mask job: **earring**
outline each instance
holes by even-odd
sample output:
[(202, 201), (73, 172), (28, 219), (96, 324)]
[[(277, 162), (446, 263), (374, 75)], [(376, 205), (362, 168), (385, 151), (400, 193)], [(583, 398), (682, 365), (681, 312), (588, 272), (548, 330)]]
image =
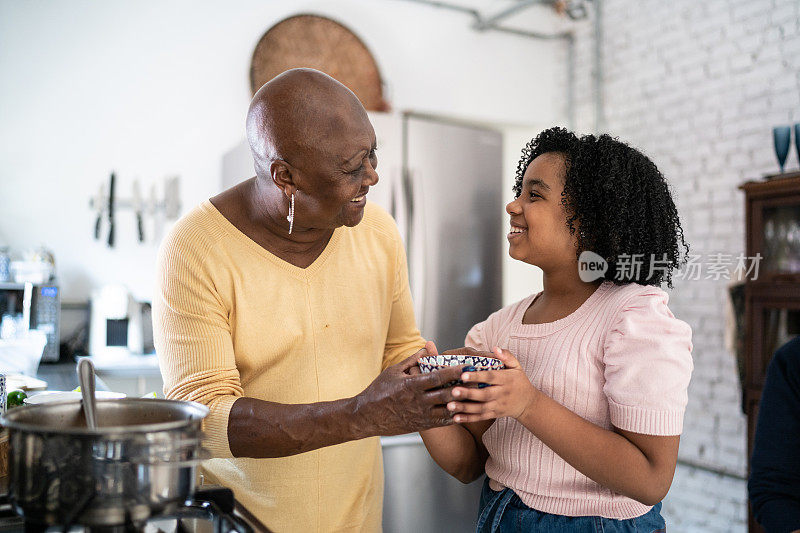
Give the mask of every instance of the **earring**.
[(293, 192), (291, 195), (289, 215), (286, 218), (289, 223), (289, 234), (291, 234), (293, 229), (293, 225), (295, 208), (295, 198)]

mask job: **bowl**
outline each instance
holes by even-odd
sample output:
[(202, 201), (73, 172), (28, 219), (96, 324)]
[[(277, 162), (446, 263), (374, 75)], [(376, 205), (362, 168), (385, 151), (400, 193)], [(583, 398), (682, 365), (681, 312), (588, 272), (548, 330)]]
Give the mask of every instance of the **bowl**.
[[(82, 398), (81, 392), (73, 391), (46, 391), (27, 398), (24, 401), (25, 404), (40, 404), (57, 402), (81, 400)], [(95, 397), (97, 400), (116, 399), (121, 399), (126, 398), (126, 394), (117, 392), (105, 391), (95, 391)]]
[(504, 369), (503, 363), (497, 358), (474, 355), (462, 354), (451, 354), (449, 355), (423, 356), (419, 360), (419, 366), (422, 373), (426, 373), (452, 366), (469, 365), (474, 367), (479, 371)]
[(35, 284), (42, 284), (47, 282), (52, 278), (53, 272), (53, 268), (51, 264), (39, 260), (35, 261), (14, 261), (10, 262), (10, 274), (16, 283), (22, 283), (29, 282)]
[[(35, 378), (47, 341), (47, 336), (43, 331), (35, 330), (27, 331), (17, 331), (14, 338), (0, 339), (0, 372), (7, 374), (22, 374)], [(15, 326), (9, 326), (9, 320), (2, 320), (2, 329), (6, 330)]]

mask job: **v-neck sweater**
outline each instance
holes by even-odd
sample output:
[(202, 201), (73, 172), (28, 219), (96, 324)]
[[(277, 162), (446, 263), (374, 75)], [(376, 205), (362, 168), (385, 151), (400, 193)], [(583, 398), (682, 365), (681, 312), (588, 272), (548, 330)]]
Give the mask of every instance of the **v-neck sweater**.
[(202, 464), (206, 478), (232, 488), (237, 498), (270, 528), (280, 532), (380, 531), (383, 484), (381, 449), (377, 436), (288, 457), (263, 459), (233, 458), (229, 447), (228, 418), (232, 404), (242, 396), (288, 404), (310, 403), (352, 397), (366, 388), (385, 369), (425, 346), (414, 321), (404, 249), (393, 219), (382, 209), (368, 202), (362, 222), (353, 227), (337, 227), (321, 255), (307, 268), (299, 268), (275, 256), (242, 233), (207, 200), (180, 220), (164, 241), (159, 252), (157, 286), (154, 302), (154, 339), (168, 398), (198, 401), (211, 409), (204, 423), (205, 445), (215, 457)]
[[(605, 280), (579, 308), (564, 318), (549, 323), (523, 324), (524, 313), (540, 292), (498, 311), (471, 329), (465, 341), (466, 345), (485, 352), (500, 346), (517, 356), (533, 386), (577, 415), (605, 429), (617, 428), (647, 435), (680, 435), (687, 398), (687, 390), (693, 366), (691, 355), (691, 327), (675, 317), (668, 307), (668, 295), (661, 288), (634, 284), (617, 285)], [(490, 455), (485, 467), (493, 488), (511, 487), (526, 505), (540, 511), (567, 516), (599, 516), (618, 519), (629, 519), (645, 514), (651, 507), (612, 491), (581, 474), (513, 418), (499, 418), (484, 434), (483, 441)]]

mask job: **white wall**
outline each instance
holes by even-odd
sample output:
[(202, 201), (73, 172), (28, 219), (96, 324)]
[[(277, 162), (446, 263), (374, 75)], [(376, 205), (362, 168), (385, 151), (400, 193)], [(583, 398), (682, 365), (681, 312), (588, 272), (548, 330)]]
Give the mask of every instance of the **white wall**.
[(365, 41), (379, 62), (393, 107), (481, 121), (539, 126), (563, 121), (565, 104), (559, 83), (564, 77), (562, 44), (539, 42), (516, 36), (471, 31), (468, 16), (397, 0), (294, 1), (288, 0), (187, 1), (54, 1), (24, 2), (0, 0), (0, 241), (17, 249), (42, 244), (54, 249), (67, 301), (85, 300), (91, 288), (107, 282), (126, 282), (138, 297), (149, 300), (157, 241), (137, 244), (130, 211), (117, 212), (117, 247), (112, 250), (91, 238), (95, 216), (87, 202), (112, 169), (118, 173), (117, 195), (128, 196), (132, 178), (139, 177), (146, 187), (168, 175), (181, 176), (183, 212), (218, 191), (222, 155), (241, 139), (249, 97), (248, 68), (253, 48), (264, 31), (284, 17), (303, 12), (321, 13), (344, 22)]
[[(701, 255), (705, 264), (712, 253), (738, 254), (744, 252), (744, 197), (737, 185), (779, 170), (772, 145), (772, 126), (800, 122), (800, 3), (796, 0), (627, 1), (602, 0), (603, 89), (608, 131), (647, 152), (671, 182), (691, 253)], [(726, 350), (723, 340), (727, 279), (677, 281), (669, 299), (672, 312), (692, 326), (695, 364), (680, 451), (681, 464), (663, 510), (671, 530), (686, 532), (741, 532), (746, 530), (746, 422), (740, 408), (741, 392), (734, 355)], [(592, 25), (584, 25), (577, 42), (579, 127), (584, 131), (594, 129), (592, 69)], [(794, 148), (787, 162), (787, 170), (799, 168)], [(702, 465), (700, 470), (687, 463)]]

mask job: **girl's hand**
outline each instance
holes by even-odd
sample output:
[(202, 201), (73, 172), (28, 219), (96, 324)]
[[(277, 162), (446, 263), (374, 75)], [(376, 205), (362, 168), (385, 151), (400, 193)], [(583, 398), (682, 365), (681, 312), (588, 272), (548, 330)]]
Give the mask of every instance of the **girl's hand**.
[[(448, 402), (447, 408), (454, 415), (454, 421), (458, 423), (466, 423), (503, 417), (521, 418), (526, 412), (530, 412), (541, 393), (532, 385), (517, 359), (509, 351), (495, 348), (493, 355), (504, 363), (506, 369), (490, 371), (464, 372), (460, 379), (466, 383), (485, 383), (493, 386), (482, 388), (472, 388), (457, 386), (451, 391), (454, 398), (461, 401)], [(466, 403), (462, 400), (472, 400)]]

